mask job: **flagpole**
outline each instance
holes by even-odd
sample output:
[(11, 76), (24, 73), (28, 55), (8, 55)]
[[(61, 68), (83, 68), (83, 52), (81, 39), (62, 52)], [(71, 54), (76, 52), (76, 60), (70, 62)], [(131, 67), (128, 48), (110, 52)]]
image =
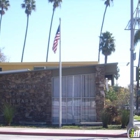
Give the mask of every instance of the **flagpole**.
[(61, 18), (59, 18), (60, 33), (59, 47), (59, 127), (61, 127), (62, 123), (62, 69), (61, 56)]

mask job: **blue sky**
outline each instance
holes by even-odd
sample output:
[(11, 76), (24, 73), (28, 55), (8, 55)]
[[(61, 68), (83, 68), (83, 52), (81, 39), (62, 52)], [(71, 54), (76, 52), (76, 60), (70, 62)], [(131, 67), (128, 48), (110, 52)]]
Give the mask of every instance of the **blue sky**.
[[(98, 61), (98, 50), (99, 36), (102, 19), (105, 7), (103, 0), (63, 0), (61, 7), (56, 9), (53, 22), (51, 38), (50, 42), (49, 61), (59, 61), (59, 53), (53, 54), (52, 49), (53, 40), (59, 23), (59, 18), (60, 16), (62, 21), (61, 28), (61, 33), (62, 61)], [(115, 39), (116, 49), (115, 53), (108, 57), (108, 63), (119, 62), (120, 73), (119, 84), (123, 86), (129, 84), (130, 66), (126, 66), (126, 63), (130, 61), (130, 31), (124, 30), (130, 19), (130, 0), (114, 0), (114, 2), (107, 10), (107, 12), (104, 25), (103, 32), (108, 31), (112, 33)], [(26, 44), (23, 62), (46, 62), (46, 57), (48, 34), (50, 25), (50, 21), (52, 13), (52, 5), (46, 0), (36, 0), (36, 12), (33, 11), (30, 17), (28, 34)], [(26, 16), (24, 11), (21, 7), (22, 0), (14, 1), (16, 0), (10, 0), (10, 5), (9, 9), (3, 17), (1, 34), (0, 37), (0, 48), (4, 47), (4, 51), (5, 55), (9, 57), (9, 62), (21, 62), (21, 57), (22, 51), (26, 25)], [(139, 46), (138, 43), (135, 50), (138, 58)], [(101, 59), (100, 63), (104, 63), (104, 57), (101, 53)], [(134, 10), (135, 10), (138, 0), (134, 0)], [(137, 59), (134, 65), (137, 65)]]

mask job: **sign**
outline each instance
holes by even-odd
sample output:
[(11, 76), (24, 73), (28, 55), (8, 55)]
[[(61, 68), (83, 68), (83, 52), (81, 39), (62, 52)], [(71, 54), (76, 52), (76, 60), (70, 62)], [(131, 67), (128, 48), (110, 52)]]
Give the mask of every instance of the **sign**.
[(128, 138), (140, 138), (140, 131), (138, 127), (133, 128), (135, 127), (133, 127), (129, 129), (127, 133)]

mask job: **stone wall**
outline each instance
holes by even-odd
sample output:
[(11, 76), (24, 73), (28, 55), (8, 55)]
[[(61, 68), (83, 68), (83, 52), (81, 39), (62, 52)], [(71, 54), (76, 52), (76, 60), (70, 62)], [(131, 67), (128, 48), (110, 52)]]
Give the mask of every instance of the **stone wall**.
[[(39, 71), (32, 71), (19, 73), (7, 74), (1, 74), (0, 77), (0, 104), (1, 108), (5, 103), (11, 104), (16, 110), (15, 116), (13, 120), (14, 123), (20, 123), (25, 124), (23, 123), (30, 124), (52, 124), (52, 98), (51, 100), (52, 94), (52, 84), (51, 80), (53, 71), (49, 70), (43, 70)], [(95, 66), (95, 73), (96, 73), (95, 77), (96, 91), (95, 89), (96, 95), (96, 105), (97, 121), (101, 121), (101, 111), (103, 110), (104, 106), (105, 92), (104, 94), (105, 86), (105, 70), (104, 66)], [(1, 112), (0, 113), (0, 122), (4, 121), (3, 120), (3, 116)]]
[(95, 98), (96, 102), (96, 109), (97, 117), (97, 121), (101, 121), (101, 113), (104, 107), (105, 94), (104, 90), (105, 92), (105, 70), (104, 66), (97, 66), (95, 67), (96, 71), (95, 81), (96, 87), (96, 100)]
[[(36, 71), (17, 73), (0, 75), (0, 104), (1, 108), (5, 103), (11, 104), (16, 109), (15, 116), (13, 120), (14, 123), (32, 123), (36, 122), (40, 123), (51, 124), (51, 114), (52, 107), (51, 109), (52, 104), (51, 93), (51, 82), (52, 72), (49, 70), (45, 71)], [(3, 116), (1, 112), (0, 115), (0, 121), (3, 121)]]

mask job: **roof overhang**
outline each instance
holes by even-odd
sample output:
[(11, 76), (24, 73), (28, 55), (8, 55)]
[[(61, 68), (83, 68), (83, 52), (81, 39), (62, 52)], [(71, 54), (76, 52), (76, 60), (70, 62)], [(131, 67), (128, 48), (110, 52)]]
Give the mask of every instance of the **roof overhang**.
[[(1, 62), (0, 64), (0, 68), (2, 68), (2, 71), (9, 70), (13, 70), (24, 69), (28, 69), (33, 70), (35, 66), (36, 67), (40, 67), (53, 68), (58, 68), (59, 66), (59, 62), (21, 62), (23, 63), (19, 62)], [(62, 66), (65, 67), (80, 66), (95, 65), (99, 64), (98, 63), (97, 61), (78, 61), (80, 62), (76, 61), (78, 62), (62, 62)]]

